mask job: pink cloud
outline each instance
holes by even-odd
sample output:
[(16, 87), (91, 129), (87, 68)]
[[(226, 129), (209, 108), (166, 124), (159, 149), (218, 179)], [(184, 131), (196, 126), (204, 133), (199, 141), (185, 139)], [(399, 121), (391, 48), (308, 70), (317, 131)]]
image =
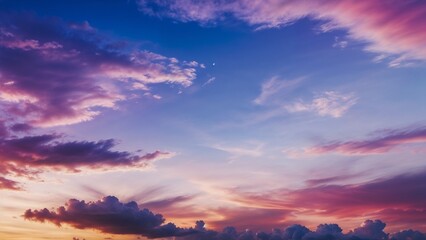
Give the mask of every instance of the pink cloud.
[(346, 1), (328, 0), (305, 1), (291, 0), (284, 1), (280, 0), (257, 1), (247, 0), (219, 1), (194, 1), (190, 0), (176, 1), (139, 0), (140, 10), (152, 15), (163, 15), (184, 21), (198, 21), (204, 24), (211, 22), (216, 22), (230, 15), (260, 29), (285, 26), (303, 18), (308, 18), (322, 22), (320, 31), (329, 31), (339, 28), (347, 30), (347, 37), (354, 40), (365, 42), (367, 51), (392, 55), (396, 58), (402, 58), (406, 61), (426, 59), (425, 33), (426, 23), (424, 16), (426, 12), (425, 3), (421, 1), (398, 1), (394, 0), (384, 2), (379, 0), (365, 1), (350, 0)]
[(231, 200), (243, 205), (259, 209), (267, 209), (278, 212), (283, 211), (289, 211), (289, 215), (288, 220), (292, 220), (295, 215), (299, 219), (308, 219), (314, 216), (320, 219), (325, 217), (335, 219), (352, 219), (357, 216), (380, 218), (389, 223), (389, 227), (394, 230), (404, 228), (416, 228), (420, 230), (426, 230), (424, 223), (425, 219), (423, 214), (426, 210), (426, 186), (422, 183), (426, 181), (426, 172), (422, 172), (405, 174), (382, 179), (378, 179), (364, 183), (340, 185), (326, 182), (322, 184), (298, 189), (278, 189), (274, 191), (259, 193), (250, 193), (241, 191), (237, 189), (230, 190), (228, 194)]
[(377, 136), (369, 139), (354, 141), (334, 141), (309, 148), (305, 150), (306, 153), (313, 154), (338, 153), (348, 155), (380, 154), (388, 152), (400, 145), (407, 144), (418, 143), (422, 143), (426, 142), (426, 127), (419, 127), (412, 129), (402, 129), (383, 131), (380, 136)]
[(20, 187), (18, 182), (5, 178), (0, 176), (0, 190), (8, 189), (11, 190), (21, 190), (21, 187)]

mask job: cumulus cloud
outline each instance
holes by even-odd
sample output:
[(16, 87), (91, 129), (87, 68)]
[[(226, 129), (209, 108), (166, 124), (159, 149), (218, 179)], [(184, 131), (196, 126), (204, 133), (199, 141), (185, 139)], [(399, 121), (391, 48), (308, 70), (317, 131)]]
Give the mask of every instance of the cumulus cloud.
[(391, 240), (422, 240), (426, 239), (426, 235), (425, 234), (418, 231), (416, 231), (409, 229), (411, 230), (405, 230), (395, 233), (391, 235)]
[(311, 102), (307, 102), (299, 101), (289, 104), (285, 105), (285, 109), (286, 109), (290, 112), (313, 112), (321, 116), (328, 116), (336, 118), (342, 117), (352, 106), (356, 104), (357, 99), (353, 93), (347, 94), (342, 94), (338, 92), (332, 91), (327, 91), (315, 97)]
[[(72, 124), (90, 120), (101, 113), (103, 108), (117, 108), (117, 102), (125, 100), (130, 98), (129, 90), (141, 90), (140, 86), (146, 86), (142, 90), (149, 91), (148, 85), (163, 83), (174, 83), (185, 87), (191, 85), (196, 76), (197, 62), (181, 63), (176, 59), (139, 49), (131, 44), (124, 41), (115, 40), (95, 30), (86, 21), (83, 25), (73, 24), (68, 24), (56, 18), (40, 18), (32, 15), (3, 13), (0, 19), (0, 84), (0, 109), (3, 113), (13, 117), (13, 121), (36, 126), (52, 126)], [(152, 94), (156, 99), (158, 95)]]
[(362, 239), (367, 239), (384, 240), (388, 239), (388, 234), (384, 232), (384, 228), (387, 227), (385, 223), (379, 220), (374, 220), (376, 221), (370, 220), (366, 220), (360, 227), (356, 228), (348, 234), (361, 238)]
[(280, 0), (257, 1), (247, 0), (205, 0), (201, 1), (187, 0), (172, 1), (152, 0), (139, 0), (140, 10), (148, 14), (159, 16), (166, 16), (183, 21), (197, 21), (205, 24), (218, 22), (230, 16), (245, 22), (259, 29), (287, 26), (301, 19), (308, 18), (320, 22), (319, 30), (325, 32), (331, 31), (335, 29), (346, 29), (348, 38), (366, 43), (365, 50), (376, 53), (389, 55), (388, 60), (399, 59), (405, 61), (426, 60), (426, 48), (424, 44), (426, 40), (426, 35), (423, 30), (426, 26), (426, 22), (423, 17), (426, 13), (425, 3), (421, 1), (388, 1), (384, 3), (380, 0), (364, 1), (348, 0), (350, 1), (326, 0), (304, 1), (288, 0), (284, 1)]
[[(291, 225), (283, 229), (274, 229), (270, 232), (257, 232), (247, 229), (244, 231), (240, 232), (234, 227), (230, 226), (226, 227), (221, 231), (210, 230), (205, 227), (205, 222), (201, 220), (195, 222), (195, 226), (190, 228), (180, 228), (171, 222), (165, 223), (164, 217), (160, 214), (156, 214), (145, 208), (140, 208), (136, 202), (121, 203), (115, 196), (109, 196), (97, 201), (91, 202), (87, 202), (74, 199), (70, 199), (65, 205), (60, 207), (55, 210), (49, 210), (46, 208), (38, 210), (27, 209), (22, 217), (28, 220), (42, 222), (50, 222), (59, 226), (66, 224), (78, 229), (92, 229), (111, 234), (128, 234), (141, 235), (150, 238), (178, 237), (176, 239), (191, 240), (241, 240), (245, 239), (258, 240), (330, 240), (334, 239), (338, 240), (385, 240), (389, 239), (389, 234), (384, 232), (386, 224), (380, 220), (367, 220), (359, 227), (352, 230), (347, 233), (343, 233), (341, 228), (336, 224), (320, 224), (314, 232), (302, 225), (297, 224)], [(399, 240), (412, 238), (412, 240), (424, 240), (424, 234), (420, 232), (411, 230), (405, 230), (391, 235), (392, 239)]]
[(338, 153), (348, 155), (380, 154), (388, 152), (397, 147), (405, 144), (422, 143), (426, 142), (426, 127), (420, 125), (420, 127), (400, 129), (388, 130), (381, 131), (380, 134), (369, 139), (348, 141), (333, 141), (306, 149), (306, 152), (312, 154)]
[(181, 236), (193, 233), (194, 229), (185, 229), (176, 227), (173, 223), (164, 224), (165, 220), (161, 214), (156, 214), (146, 209), (140, 209), (136, 202), (121, 203), (115, 196), (108, 196), (98, 201), (90, 202), (81, 201), (74, 199), (70, 199), (65, 205), (58, 208), (54, 211), (48, 210), (47, 208), (39, 210), (28, 210), (24, 213), (23, 217), (28, 220), (44, 222), (51, 222), (59, 226), (66, 224), (78, 229), (95, 229), (104, 233), (121, 234), (133, 234), (142, 235), (151, 238), (158, 238), (174, 236)]

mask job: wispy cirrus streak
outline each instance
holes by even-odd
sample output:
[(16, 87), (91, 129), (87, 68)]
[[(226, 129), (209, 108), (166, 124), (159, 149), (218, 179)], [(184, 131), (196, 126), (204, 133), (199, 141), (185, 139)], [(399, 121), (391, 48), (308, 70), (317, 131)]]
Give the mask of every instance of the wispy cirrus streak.
[(187, 0), (180, 1), (139, 0), (140, 10), (145, 13), (157, 16), (166, 16), (183, 21), (197, 21), (205, 24), (214, 23), (231, 16), (247, 23), (257, 28), (270, 28), (286, 26), (302, 19), (307, 18), (319, 21), (321, 24), (318, 30), (322, 32), (326, 32), (336, 29), (347, 29), (347, 37), (354, 40), (366, 42), (365, 50), (381, 54), (380, 59), (388, 58), (388, 66), (395, 67), (407, 65), (409, 60), (426, 60), (426, 47), (424, 43), (426, 39), (426, 34), (423, 30), (426, 26), (426, 22), (423, 16), (426, 14), (426, 5), (424, 1), (399, 1), (393, 0), (384, 2), (379, 0), (365, 1), (351, 0), (347, 1), (329, 0), (300, 1), (294, 0), (274, 0), (262, 1), (240, 0), (205, 0), (201, 1)]
[(422, 126), (421, 127), (413, 128), (390, 130), (381, 131), (380, 135), (370, 138), (370, 139), (350, 141), (333, 141), (323, 144), (312, 147), (305, 150), (307, 154), (314, 154), (337, 153), (347, 155), (358, 155), (377, 154), (384, 153), (388, 152), (397, 147), (404, 144), (417, 143), (426, 143), (426, 127)]

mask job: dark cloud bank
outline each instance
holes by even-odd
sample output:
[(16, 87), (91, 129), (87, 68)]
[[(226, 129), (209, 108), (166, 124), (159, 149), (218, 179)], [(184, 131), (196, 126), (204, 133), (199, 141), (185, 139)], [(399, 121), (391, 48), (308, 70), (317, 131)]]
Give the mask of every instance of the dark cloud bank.
[[(48, 169), (52, 169), (73, 172), (78, 172), (84, 169), (100, 170), (123, 169), (129, 168), (140, 169), (146, 168), (152, 161), (169, 156), (168, 152), (157, 151), (140, 155), (125, 151), (116, 151), (112, 149), (116, 146), (116, 141), (112, 139), (93, 141), (65, 141), (62, 136), (54, 134), (45, 134), (20, 137), (0, 137), (0, 174), (9, 177), (17, 177), (30, 179), (35, 177), (40, 173)], [(22, 189), (18, 182), (4, 177), (0, 177), (0, 189), (19, 190)]]
[(59, 226), (66, 224), (78, 229), (94, 229), (104, 233), (117, 234), (129, 234), (140, 235), (149, 238), (161, 238), (176, 237), (187, 240), (283, 240), (389, 240), (426, 240), (426, 234), (413, 230), (404, 230), (396, 233), (390, 234), (384, 231), (386, 224), (380, 220), (367, 220), (359, 227), (352, 230), (347, 233), (343, 233), (341, 228), (336, 224), (320, 224), (315, 230), (311, 230), (304, 226), (296, 224), (283, 229), (275, 229), (270, 232), (255, 232), (248, 230), (239, 233), (235, 227), (226, 227), (221, 231), (207, 230), (203, 221), (197, 221), (194, 227), (188, 228), (180, 228), (172, 223), (165, 223), (164, 217), (160, 214), (156, 214), (147, 209), (140, 208), (136, 202), (132, 201), (127, 203), (123, 203), (113, 196), (109, 196), (95, 202), (87, 202), (74, 199), (69, 200), (65, 205), (60, 207), (55, 210), (49, 210), (46, 208), (39, 210), (34, 210), (28, 209), (23, 216), (27, 220), (43, 222), (50, 222)]

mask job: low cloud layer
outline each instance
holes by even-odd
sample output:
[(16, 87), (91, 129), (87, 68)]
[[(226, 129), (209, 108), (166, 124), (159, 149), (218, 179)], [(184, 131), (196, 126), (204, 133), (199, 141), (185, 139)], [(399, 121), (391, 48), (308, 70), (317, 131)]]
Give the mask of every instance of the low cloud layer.
[(206, 229), (204, 221), (197, 221), (194, 228), (180, 228), (172, 223), (165, 224), (165, 220), (161, 214), (156, 214), (147, 209), (143, 209), (139, 208), (136, 202), (123, 203), (113, 196), (108, 196), (99, 201), (91, 202), (80, 201), (75, 199), (69, 200), (65, 205), (60, 207), (55, 210), (49, 210), (46, 208), (39, 210), (34, 210), (28, 209), (23, 216), (27, 220), (43, 222), (50, 222), (59, 226), (66, 224), (78, 229), (93, 229), (104, 233), (117, 234), (128, 234), (141, 235), (150, 238), (155, 238), (178, 237), (178, 239), (193, 240), (197, 239), (210, 240), (304, 240), (317, 240), (324, 239), (331, 240), (335, 239), (362, 240), (386, 240), (390, 239), (395, 240), (426, 240), (426, 235), (420, 232), (412, 230), (406, 230), (391, 234), (384, 232), (386, 224), (379, 220), (367, 220), (360, 226), (344, 234), (341, 228), (336, 224), (321, 224), (313, 231), (304, 226), (296, 224), (283, 229), (275, 229), (270, 232), (256, 232), (248, 230), (240, 232), (234, 227), (230, 226), (224, 228), (222, 232)]
[(51, 222), (59, 226), (62, 224), (68, 224), (78, 229), (95, 229), (104, 233), (121, 234), (133, 234), (142, 235), (151, 238), (155, 238), (186, 235), (192, 233), (194, 229), (184, 229), (176, 227), (173, 223), (164, 224), (165, 220), (161, 214), (155, 214), (147, 209), (139, 209), (137, 202), (122, 203), (115, 197), (109, 196), (95, 202), (87, 202), (74, 199), (69, 200), (65, 206), (61, 206), (55, 211), (51, 211), (47, 209), (37, 210), (27, 210), (24, 215), (25, 219), (44, 222), (46, 221)]
[(364, 216), (370, 218), (377, 218), (387, 222), (392, 229), (415, 228), (425, 231), (424, 223), (426, 222), (426, 184), (426, 171), (421, 171), (416, 173), (408, 173), (387, 178), (377, 179), (366, 182), (342, 185), (326, 181), (322, 182), (316, 182), (317, 185), (298, 189), (277, 189), (273, 191), (260, 193), (254, 193), (246, 192), (234, 189), (227, 192), (229, 199), (245, 206), (260, 209), (267, 209), (277, 212), (288, 211), (297, 216), (307, 216), (325, 218), (330, 217), (336, 219), (351, 219), (355, 216)]
[(159, 0), (139, 0), (140, 10), (147, 14), (170, 17), (182, 21), (195, 21), (205, 24), (214, 24), (230, 16), (240, 20), (258, 29), (281, 27), (289, 25), (301, 19), (308, 18), (319, 22), (318, 32), (326, 32), (338, 29), (346, 30), (348, 39), (364, 42), (366, 45), (365, 50), (379, 54), (381, 62), (386, 58), (390, 67), (397, 67), (410, 65), (410, 61), (426, 60), (426, 48), (424, 44), (426, 40), (426, 35), (423, 30), (426, 26), (426, 22), (423, 17), (426, 13), (425, 2), (421, 1), (388, 1), (384, 3), (380, 0), (364, 1), (351, 0), (347, 1), (327, 0), (304, 1), (290, 0), (285, 1), (279, 0), (258, 1), (244, 0), (206, 0), (200, 1), (186, 0), (163, 1)]

